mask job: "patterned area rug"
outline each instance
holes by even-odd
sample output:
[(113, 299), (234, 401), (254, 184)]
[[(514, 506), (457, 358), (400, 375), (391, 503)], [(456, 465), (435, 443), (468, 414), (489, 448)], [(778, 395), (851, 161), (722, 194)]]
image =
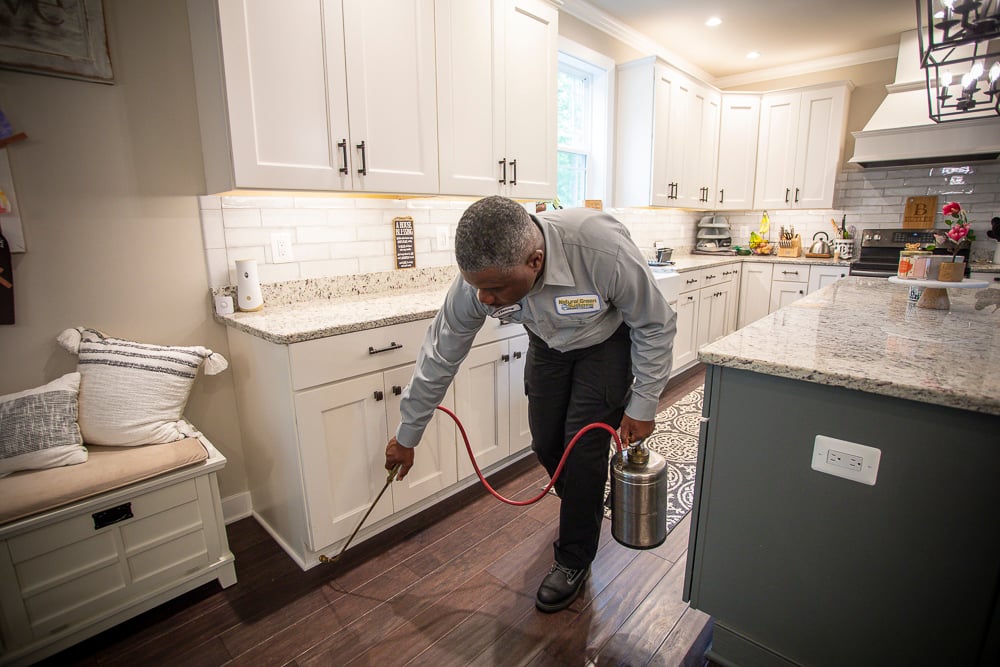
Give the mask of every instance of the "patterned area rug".
[[(647, 447), (658, 453), (666, 459), (668, 474), (667, 526), (668, 534), (692, 509), (697, 456), (699, 431), (703, 400), (703, 389), (699, 388), (686, 395), (656, 415), (654, 432), (646, 441)], [(610, 510), (605, 510), (605, 516), (610, 519)]]

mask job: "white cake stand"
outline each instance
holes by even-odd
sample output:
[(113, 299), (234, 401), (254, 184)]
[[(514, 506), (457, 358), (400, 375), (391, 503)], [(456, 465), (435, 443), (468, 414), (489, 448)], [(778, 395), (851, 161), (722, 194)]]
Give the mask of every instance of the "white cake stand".
[(964, 289), (969, 288), (984, 288), (990, 285), (988, 281), (964, 280), (958, 282), (940, 281), (936, 280), (902, 279), (896, 276), (888, 277), (890, 283), (910, 286), (923, 287), (924, 289), (917, 303), (918, 307), (941, 310), (950, 310), (950, 301), (948, 296), (947, 289), (954, 288)]

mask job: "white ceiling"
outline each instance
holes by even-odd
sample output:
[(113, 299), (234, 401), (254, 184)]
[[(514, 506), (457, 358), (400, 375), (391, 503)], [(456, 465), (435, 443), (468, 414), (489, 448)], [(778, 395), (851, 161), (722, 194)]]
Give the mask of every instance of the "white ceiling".
[[(807, 69), (808, 63), (899, 44), (899, 33), (916, 28), (915, 0), (584, 0), (589, 4), (643, 35), (717, 79), (759, 70), (797, 66)], [(707, 27), (704, 22), (713, 15), (723, 20), (722, 24), (713, 28)], [(745, 55), (751, 51), (760, 52), (760, 58), (748, 60)]]

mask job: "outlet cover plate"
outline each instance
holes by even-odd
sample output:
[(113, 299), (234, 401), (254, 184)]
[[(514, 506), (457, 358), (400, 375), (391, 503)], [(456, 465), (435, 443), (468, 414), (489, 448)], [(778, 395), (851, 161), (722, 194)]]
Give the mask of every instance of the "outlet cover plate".
[[(865, 445), (817, 434), (815, 438), (811, 467), (814, 470), (869, 485), (875, 485), (880, 461), (881, 450)], [(860, 466), (852, 465), (855, 456), (861, 459)]]
[(271, 234), (272, 260), (275, 263), (285, 263), (294, 261), (294, 256), (292, 248), (290, 232), (276, 232)]

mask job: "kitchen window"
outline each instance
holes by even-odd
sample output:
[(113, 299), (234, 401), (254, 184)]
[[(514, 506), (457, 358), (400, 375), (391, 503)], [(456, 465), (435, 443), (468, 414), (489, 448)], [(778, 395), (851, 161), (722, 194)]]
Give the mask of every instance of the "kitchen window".
[(614, 63), (611, 59), (562, 37), (560, 42), (557, 103), (558, 167), (557, 196), (562, 207), (583, 207), (585, 199), (605, 199), (605, 193), (610, 191), (608, 161), (610, 153), (609, 120), (612, 116), (612, 97), (609, 93), (613, 86)]

